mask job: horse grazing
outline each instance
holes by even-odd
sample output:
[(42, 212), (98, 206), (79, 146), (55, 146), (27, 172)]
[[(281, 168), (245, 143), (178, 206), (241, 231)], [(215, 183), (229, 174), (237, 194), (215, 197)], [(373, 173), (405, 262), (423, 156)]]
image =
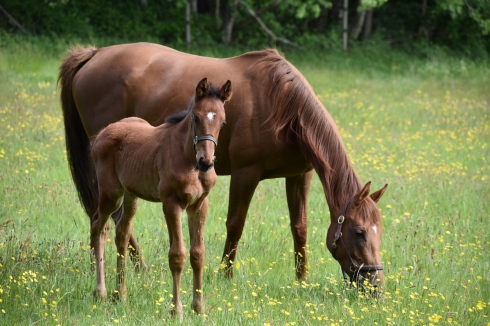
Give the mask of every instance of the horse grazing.
[(168, 117), (165, 124), (154, 127), (144, 120), (134, 117), (124, 119), (108, 126), (100, 132), (93, 143), (92, 154), (98, 182), (98, 208), (92, 220), (91, 237), (96, 260), (96, 277), (97, 283), (94, 295), (101, 298), (107, 297), (104, 276), (104, 252), (106, 233), (105, 225), (109, 217), (122, 206), (123, 213), (116, 226), (117, 270), (115, 297), (124, 300), (126, 296), (125, 273), (126, 253), (132, 228), (132, 219), (137, 209), (138, 198), (162, 203), (170, 239), (169, 264), (173, 279), (173, 313), (182, 314), (182, 305), (180, 297), (180, 280), (186, 257), (186, 251), (183, 239), (181, 220), (182, 210), (186, 210), (189, 220), (190, 246), (190, 259), (193, 271), (193, 297), (192, 308), (198, 313), (203, 312), (202, 281), (205, 249), (203, 239), (203, 234), (208, 208), (207, 196), (215, 184), (217, 177), (213, 168), (218, 135), (225, 122), (224, 102), (228, 101), (232, 94), (231, 84), (229, 80), (219, 89), (213, 88), (204, 77), (197, 86), (194, 98), (185, 112)]
[[(330, 224), (327, 236), (329, 249), (352, 281), (368, 277), (373, 285), (381, 283), (383, 276), (380, 254), (380, 241), (382, 233), (381, 216), (376, 204), (385, 191), (386, 186), (369, 196), (370, 183), (362, 184), (350, 163), (336, 124), (301, 73), (274, 49), (246, 53), (236, 57), (221, 59), (198, 56), (184, 53), (156, 44), (138, 43), (111, 46), (99, 49), (78, 47), (72, 48), (60, 67), (59, 80), (64, 118), (67, 154), (73, 178), (85, 210), (90, 217), (96, 209), (93, 204), (98, 196), (94, 171), (88, 152), (91, 137), (107, 125), (125, 117), (138, 116), (157, 126), (178, 107), (184, 105), (193, 91), (192, 80), (204, 75), (219, 83), (231, 78), (236, 91), (228, 104), (227, 126), (220, 134), (216, 155), (218, 163), (215, 168), (218, 175), (231, 175), (228, 212), (226, 221), (227, 235), (223, 253), (226, 275), (233, 276), (233, 265), (251, 199), (258, 184), (263, 179), (284, 177), (295, 253), (296, 276), (299, 280), (308, 278), (306, 249), (307, 235), (307, 202), (312, 176), (316, 170), (322, 185), (330, 213)], [(132, 237), (129, 242), (134, 249), (133, 257), (138, 255), (140, 249)], [(113, 217), (117, 220), (121, 213), (117, 212)], [(160, 103), (168, 103), (163, 109)]]

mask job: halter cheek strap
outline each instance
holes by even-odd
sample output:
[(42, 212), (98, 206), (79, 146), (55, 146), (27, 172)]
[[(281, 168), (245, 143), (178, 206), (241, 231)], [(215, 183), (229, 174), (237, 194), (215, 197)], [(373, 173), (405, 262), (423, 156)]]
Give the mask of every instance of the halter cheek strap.
[[(350, 271), (354, 273), (357, 273), (361, 271), (366, 271), (366, 272), (383, 270), (384, 268), (383, 264), (375, 265), (367, 265), (363, 264), (359, 265), (355, 263), (348, 250), (343, 240), (342, 235), (342, 227), (345, 220), (345, 215), (350, 204), (352, 200), (352, 197), (345, 205), (341, 215), (339, 216), (337, 221), (338, 225), (337, 228), (332, 245), (332, 249), (333, 257), (336, 259), (335, 255), (337, 246), (337, 242), (339, 240), (345, 252), (349, 258), (351, 262)], [(345, 273), (343, 270), (344, 277), (345, 279)]]

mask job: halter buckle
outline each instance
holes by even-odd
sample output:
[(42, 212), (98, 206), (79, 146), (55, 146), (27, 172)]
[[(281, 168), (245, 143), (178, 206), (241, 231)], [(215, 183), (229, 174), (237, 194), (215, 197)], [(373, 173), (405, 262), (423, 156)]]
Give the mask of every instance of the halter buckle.
[(340, 215), (338, 218), (338, 224), (342, 224), (345, 220), (345, 219), (344, 215)]

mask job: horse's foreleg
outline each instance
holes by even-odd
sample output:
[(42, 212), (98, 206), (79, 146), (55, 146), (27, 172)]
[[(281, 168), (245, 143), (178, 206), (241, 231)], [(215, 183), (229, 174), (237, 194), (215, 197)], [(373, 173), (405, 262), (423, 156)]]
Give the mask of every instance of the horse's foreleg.
[(199, 206), (201, 207), (191, 207), (187, 209), (190, 240), (190, 260), (193, 271), (193, 295), (192, 308), (197, 314), (202, 314), (204, 310), (204, 303), (202, 291), (203, 289), (202, 283), (205, 251), (204, 236), (204, 230), (208, 208), (208, 201), (206, 197)]
[(163, 201), (163, 210), (169, 232), (170, 246), (168, 255), (169, 265), (173, 279), (173, 293), (171, 314), (182, 317), (183, 311), (180, 294), (180, 287), (182, 270), (183, 270), (186, 258), (186, 250), (183, 237), (181, 220), (182, 210), (177, 200), (171, 199), (167, 199)]
[(132, 219), (136, 212), (138, 204), (138, 198), (127, 193), (124, 198), (123, 215), (119, 220), (116, 226), (116, 235), (115, 240), (118, 254), (117, 259), (116, 291), (114, 293), (114, 298), (125, 302), (127, 289), (126, 286), (126, 265), (127, 251), (129, 239), (132, 232)]
[(227, 237), (222, 258), (222, 262), (224, 265), (226, 277), (233, 277), (233, 270), (232, 265), (236, 255), (237, 247), (243, 231), (245, 221), (249, 206), (255, 190), (260, 180), (260, 169), (252, 167), (247, 169), (241, 169), (232, 171), (230, 183), (229, 204), (226, 224), (227, 232)]
[(296, 275), (297, 279), (308, 279), (308, 271), (306, 247), (307, 235), (307, 200), (313, 171), (306, 172), (308, 173), (286, 178), (286, 186), (287, 200), (290, 217), (290, 225), (294, 243)]

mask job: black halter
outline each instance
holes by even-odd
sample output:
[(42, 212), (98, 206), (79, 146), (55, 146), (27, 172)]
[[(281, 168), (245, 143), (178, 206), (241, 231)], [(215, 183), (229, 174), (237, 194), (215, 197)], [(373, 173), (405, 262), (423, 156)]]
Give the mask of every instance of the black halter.
[(196, 146), (198, 142), (206, 140), (211, 141), (215, 144), (215, 148), (216, 148), (218, 144), (218, 140), (216, 139), (211, 135), (209, 135), (197, 136), (195, 125), (195, 116), (193, 111), (192, 110), (191, 122), (191, 126), (193, 133), (193, 144), (195, 152), (197, 153), (196, 148)]
[[(382, 264), (378, 265), (366, 265), (362, 263), (360, 266), (354, 261), (349, 252), (342, 238), (342, 227), (345, 220), (345, 216), (348, 208), (351, 203), (353, 198), (351, 198), (346, 204), (341, 215), (339, 216), (337, 221), (338, 225), (332, 245), (332, 254), (335, 259), (335, 254), (337, 246), (337, 241), (339, 240), (345, 252), (348, 256), (351, 262), (350, 271), (356, 274), (362, 271), (368, 272), (375, 271), (383, 270), (384, 268)], [(347, 279), (346, 275), (344, 270), (342, 269), (344, 275), (344, 279)]]

